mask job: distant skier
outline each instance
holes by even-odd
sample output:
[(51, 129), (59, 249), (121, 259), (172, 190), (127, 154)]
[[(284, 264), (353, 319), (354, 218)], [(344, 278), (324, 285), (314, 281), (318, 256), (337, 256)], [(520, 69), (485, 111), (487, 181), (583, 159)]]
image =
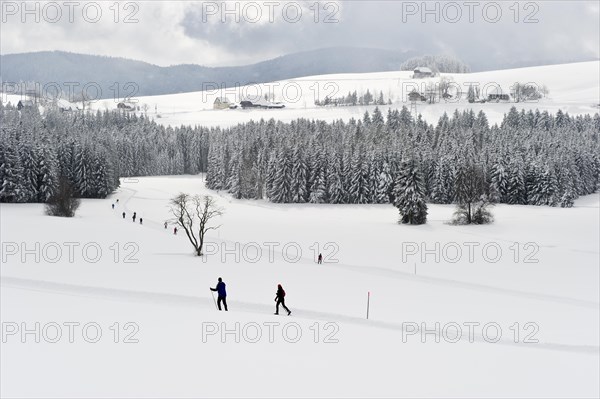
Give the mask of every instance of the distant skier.
[(126, 217), (126, 213), (124, 212), (122, 214), (124, 220)]
[(291, 314), (291, 310), (288, 309), (285, 304), (285, 296), (286, 294), (284, 290), (281, 285), (282, 284), (278, 284), (278, 286), (275, 299), (276, 303), (276, 310), (275, 315), (279, 315), (279, 305), (281, 304), (283, 308), (287, 311), (289, 316)]
[(164, 228), (167, 229), (168, 228), (168, 224), (165, 220), (164, 224)]
[(143, 218), (140, 217), (139, 221), (140, 219), (140, 225), (144, 224), (143, 223)]
[(119, 203), (119, 199), (117, 199), (116, 201), (117, 205)]
[(136, 212), (134, 212), (132, 218), (132, 219), (135, 224), (136, 216)]
[(174, 227), (174, 235), (177, 235), (177, 231), (178, 231), (177, 227)]
[(223, 303), (225, 311), (228, 311), (226, 300), (226, 284), (223, 282), (221, 277), (219, 277), (217, 286), (214, 288), (211, 287), (209, 290), (214, 291), (218, 293), (217, 305), (220, 312), (221, 310), (221, 302)]
[(323, 258), (322, 254), (320, 253), (319, 252), (318, 259), (318, 264), (322, 264)]
[(112, 205), (112, 209), (114, 210), (115, 206), (114, 202)]

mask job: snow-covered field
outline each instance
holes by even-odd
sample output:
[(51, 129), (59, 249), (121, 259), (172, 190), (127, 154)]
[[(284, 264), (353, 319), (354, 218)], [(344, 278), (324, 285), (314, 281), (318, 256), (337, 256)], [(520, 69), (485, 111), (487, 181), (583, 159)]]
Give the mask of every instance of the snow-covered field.
[[(395, 109), (411, 105), (406, 96), (414, 89), (424, 93), (427, 83), (439, 83), (441, 77), (412, 80), (412, 71), (375, 73), (322, 75), (257, 85), (241, 86), (220, 90), (221, 82), (206, 83), (207, 91), (168, 95), (134, 98), (141, 107), (148, 105), (148, 115), (159, 123), (172, 126), (187, 125), (197, 125), (223, 127), (254, 120), (273, 118), (288, 122), (297, 118), (311, 118), (329, 121), (340, 119), (361, 118), (365, 111), (372, 112), (376, 106), (332, 107), (315, 107), (315, 99), (325, 100), (326, 95), (333, 98), (343, 96), (356, 90), (359, 96), (369, 90), (377, 97), (381, 91), (386, 99), (392, 99), (393, 105), (380, 106), (385, 115), (388, 108)], [(429, 123), (435, 123), (444, 112), (451, 113), (456, 109), (463, 110), (472, 109), (476, 112), (485, 111), (491, 123), (500, 122), (504, 114), (513, 106), (526, 109), (542, 109), (555, 114), (560, 109), (573, 115), (599, 112), (600, 100), (600, 61), (524, 68), (465, 74), (442, 74), (442, 78), (450, 79), (453, 89), (460, 89), (465, 97), (470, 84), (478, 85), (486, 93), (499, 86), (505, 93), (510, 93), (510, 89), (516, 82), (534, 84), (539, 87), (548, 86), (549, 96), (536, 102), (517, 103), (511, 102), (471, 104), (464, 98), (459, 100), (453, 99), (434, 104), (419, 103), (417, 109)], [(213, 110), (213, 103), (216, 97), (226, 97), (231, 101), (240, 101), (242, 97), (272, 94), (276, 100), (286, 103), (286, 108), (281, 110)], [(115, 100), (95, 101), (93, 109), (112, 109), (116, 107)]]
[[(488, 226), (453, 226), (446, 224), (454, 207), (431, 204), (427, 226), (398, 226), (396, 209), (389, 205), (281, 205), (258, 201), (239, 201), (203, 188), (202, 176), (128, 178), (109, 200), (84, 200), (75, 219), (44, 217), (42, 205), (0, 205), (2, 248), (1, 289), (2, 346), (1, 393), (2, 397), (399, 397), (509, 397), (599, 397), (599, 196), (581, 197), (571, 209), (498, 205), (494, 210), (496, 222)], [(225, 209), (221, 229), (211, 233), (205, 259), (194, 257), (185, 236), (164, 228), (169, 198), (181, 191), (213, 194)], [(209, 289), (221, 275), (228, 286), (229, 313), (217, 312)], [(273, 297), (278, 283), (284, 286), (292, 316), (275, 316)], [(553, 95), (582, 108), (584, 103), (555, 87)], [(182, 118), (202, 119), (218, 111), (183, 111)], [(181, 108), (191, 107), (193, 94), (181, 96)], [(317, 246), (326, 258), (322, 266), (315, 263)], [(130, 220), (133, 210), (145, 220), (143, 226)], [(34, 333), (23, 334), (23, 328), (33, 330), (39, 321), (39, 344)], [(68, 322), (77, 322), (70, 343)], [(366, 320), (367, 293), (370, 292), (370, 315)], [(163, 110), (163, 119), (180, 118)], [(222, 111), (224, 115), (245, 115), (239, 111)], [(281, 111), (301, 116), (303, 109)], [(597, 73), (588, 78), (598, 87)], [(598, 63), (578, 65), (593, 70)]]

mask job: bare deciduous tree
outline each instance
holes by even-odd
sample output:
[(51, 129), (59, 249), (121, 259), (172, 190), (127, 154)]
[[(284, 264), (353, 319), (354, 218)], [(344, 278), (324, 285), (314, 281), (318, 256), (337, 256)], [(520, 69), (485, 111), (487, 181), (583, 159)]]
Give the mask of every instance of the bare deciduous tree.
[(203, 247), (205, 240), (205, 236), (208, 231), (218, 229), (221, 225), (213, 226), (209, 225), (211, 220), (219, 216), (223, 215), (223, 209), (218, 207), (213, 197), (196, 195), (192, 196), (183, 192), (170, 200), (170, 208), (171, 212), (174, 217), (172, 221), (181, 227), (185, 232), (190, 242), (194, 247), (195, 252), (197, 256), (203, 256)]

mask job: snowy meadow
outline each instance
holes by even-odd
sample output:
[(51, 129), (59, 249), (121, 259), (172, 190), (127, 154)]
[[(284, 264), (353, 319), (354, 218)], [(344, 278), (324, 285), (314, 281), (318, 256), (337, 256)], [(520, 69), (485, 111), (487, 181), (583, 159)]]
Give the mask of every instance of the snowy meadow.
[[(537, 104), (430, 105), (428, 118), (401, 105), (307, 109), (290, 107), (278, 115), (272, 110), (174, 111), (160, 118), (98, 106), (89, 112), (15, 108), (14, 104), (0, 104), (0, 195), (2, 356), (0, 396), (7, 397), (479, 397), (597, 397), (599, 393), (600, 199), (598, 195), (600, 117), (591, 105), (599, 100), (590, 88), (555, 86), (554, 98)], [(173, 218), (173, 198), (182, 193), (212, 198), (220, 211), (210, 222), (201, 255), (189, 242), (184, 219)], [(74, 218), (48, 216), (45, 202), (76, 207)], [(214, 290), (220, 276), (226, 284), (228, 311), (219, 313)], [(275, 314), (277, 285), (284, 287), (290, 313)], [(519, 71), (521, 77), (537, 72), (550, 80), (555, 67)], [(583, 63), (566, 69), (596, 69), (598, 63)], [(178, 95), (178, 107), (197, 93)], [(573, 99), (571, 89), (584, 93), (584, 100)], [(221, 115), (236, 115), (220, 124)], [(502, 78), (513, 80), (514, 70)]]

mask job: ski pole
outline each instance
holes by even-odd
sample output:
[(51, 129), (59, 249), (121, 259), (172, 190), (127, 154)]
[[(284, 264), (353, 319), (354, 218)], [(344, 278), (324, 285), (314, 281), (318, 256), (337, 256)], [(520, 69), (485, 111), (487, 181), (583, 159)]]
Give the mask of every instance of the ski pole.
[(213, 299), (214, 305), (215, 303), (215, 307), (218, 311), (218, 306), (216, 301), (214, 295), (213, 291), (211, 289), (211, 295)]

